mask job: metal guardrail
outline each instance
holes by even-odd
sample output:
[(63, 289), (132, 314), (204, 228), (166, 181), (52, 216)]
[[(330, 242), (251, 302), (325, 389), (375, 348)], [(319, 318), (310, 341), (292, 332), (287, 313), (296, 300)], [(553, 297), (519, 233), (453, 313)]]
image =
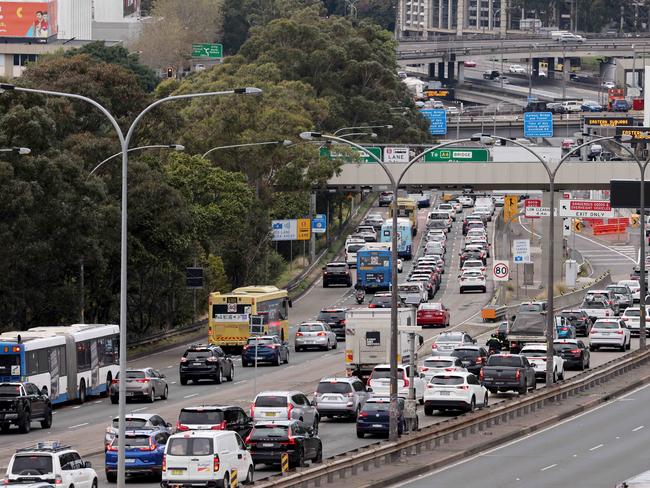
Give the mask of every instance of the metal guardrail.
[(415, 455), (438, 448), (458, 438), (473, 434), (533, 412), (549, 404), (553, 404), (568, 397), (582, 394), (589, 389), (607, 382), (623, 374), (647, 364), (650, 360), (650, 351), (636, 351), (621, 359), (615, 359), (594, 369), (577, 375), (570, 379), (536, 391), (522, 398), (511, 399), (485, 409), (425, 427), (419, 431), (406, 435), (396, 442), (383, 442), (371, 445), (325, 461), (320, 465), (300, 470), (286, 476), (276, 475), (254, 485), (260, 488), (285, 488), (318, 486), (354, 476), (384, 464), (395, 464), (403, 456)]

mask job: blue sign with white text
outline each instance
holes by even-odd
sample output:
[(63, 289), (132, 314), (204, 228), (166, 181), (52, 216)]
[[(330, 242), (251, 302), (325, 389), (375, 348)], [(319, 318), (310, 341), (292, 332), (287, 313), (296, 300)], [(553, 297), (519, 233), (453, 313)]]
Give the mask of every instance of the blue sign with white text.
[(326, 233), (326, 214), (317, 214), (312, 220), (312, 233)]
[(526, 112), (524, 115), (524, 137), (553, 137), (553, 117), (551, 112)]
[(429, 120), (430, 126), (429, 130), (430, 134), (435, 135), (447, 135), (447, 114), (446, 110), (442, 109), (423, 109), (420, 111), (423, 116)]

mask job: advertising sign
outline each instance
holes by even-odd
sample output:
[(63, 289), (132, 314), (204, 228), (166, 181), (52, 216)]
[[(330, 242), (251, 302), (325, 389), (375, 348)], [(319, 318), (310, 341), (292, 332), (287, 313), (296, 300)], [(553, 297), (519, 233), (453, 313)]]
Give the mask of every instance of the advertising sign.
[(46, 39), (56, 34), (57, 24), (57, 0), (30, 1), (6, 1), (0, 1), (0, 37)]
[(526, 112), (524, 115), (524, 137), (553, 137), (553, 114), (550, 112)]
[(447, 132), (447, 120), (446, 116), (447, 114), (444, 109), (422, 109), (420, 111), (423, 116), (428, 119), (430, 124), (429, 133), (433, 135), (445, 135)]
[(489, 152), (487, 149), (479, 148), (439, 148), (427, 152), (424, 156), (424, 162), (456, 162), (460, 161), (477, 162), (484, 162), (489, 161)]
[(409, 163), (409, 147), (384, 147), (384, 163)]

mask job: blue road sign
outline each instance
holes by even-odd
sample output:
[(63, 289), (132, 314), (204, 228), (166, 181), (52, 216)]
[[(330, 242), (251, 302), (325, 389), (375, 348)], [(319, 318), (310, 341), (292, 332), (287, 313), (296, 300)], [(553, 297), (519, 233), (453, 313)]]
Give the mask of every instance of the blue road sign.
[(421, 109), (421, 114), (429, 120), (430, 126), (429, 130), (430, 134), (435, 135), (447, 135), (447, 112), (443, 109)]
[(515, 262), (523, 262), (523, 256), (515, 256), (514, 259)]
[(312, 233), (325, 233), (326, 231), (327, 220), (325, 214), (317, 214), (312, 220)]
[(553, 137), (553, 118), (551, 112), (526, 112), (524, 115), (524, 137)]

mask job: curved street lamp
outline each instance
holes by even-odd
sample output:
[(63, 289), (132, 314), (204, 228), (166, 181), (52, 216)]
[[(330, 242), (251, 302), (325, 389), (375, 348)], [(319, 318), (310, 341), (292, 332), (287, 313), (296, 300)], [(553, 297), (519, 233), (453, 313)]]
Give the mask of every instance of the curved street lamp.
[(389, 130), (393, 128), (393, 125), (388, 124), (386, 125), (371, 125), (361, 126), (343, 127), (336, 130), (333, 134), (335, 136), (339, 136), (341, 132), (348, 130), (353, 130), (376, 129), (389, 129)]
[(31, 149), (26, 147), (14, 147), (10, 148), (0, 148), (0, 152), (7, 152), (16, 153), (20, 155), (26, 155), (31, 153)]
[(224, 149), (229, 149), (236, 148), (257, 146), (268, 145), (272, 145), (288, 147), (294, 145), (293, 141), (289, 140), (279, 140), (277, 141), (271, 141), (248, 143), (238, 144), (222, 146), (214, 147), (210, 149), (201, 156), (202, 158), (206, 158), (211, 152)]
[[(185, 151), (185, 146), (178, 144), (174, 144), (162, 145), (159, 144), (155, 145), (149, 145), (132, 148), (128, 149), (128, 152), (138, 151), (141, 150), (155, 148), (167, 148), (172, 149), (176, 151)], [(112, 159), (121, 155), (122, 153), (121, 151), (110, 156), (96, 165), (91, 171), (88, 175), (87, 179), (92, 175), (102, 166), (107, 162)]]

